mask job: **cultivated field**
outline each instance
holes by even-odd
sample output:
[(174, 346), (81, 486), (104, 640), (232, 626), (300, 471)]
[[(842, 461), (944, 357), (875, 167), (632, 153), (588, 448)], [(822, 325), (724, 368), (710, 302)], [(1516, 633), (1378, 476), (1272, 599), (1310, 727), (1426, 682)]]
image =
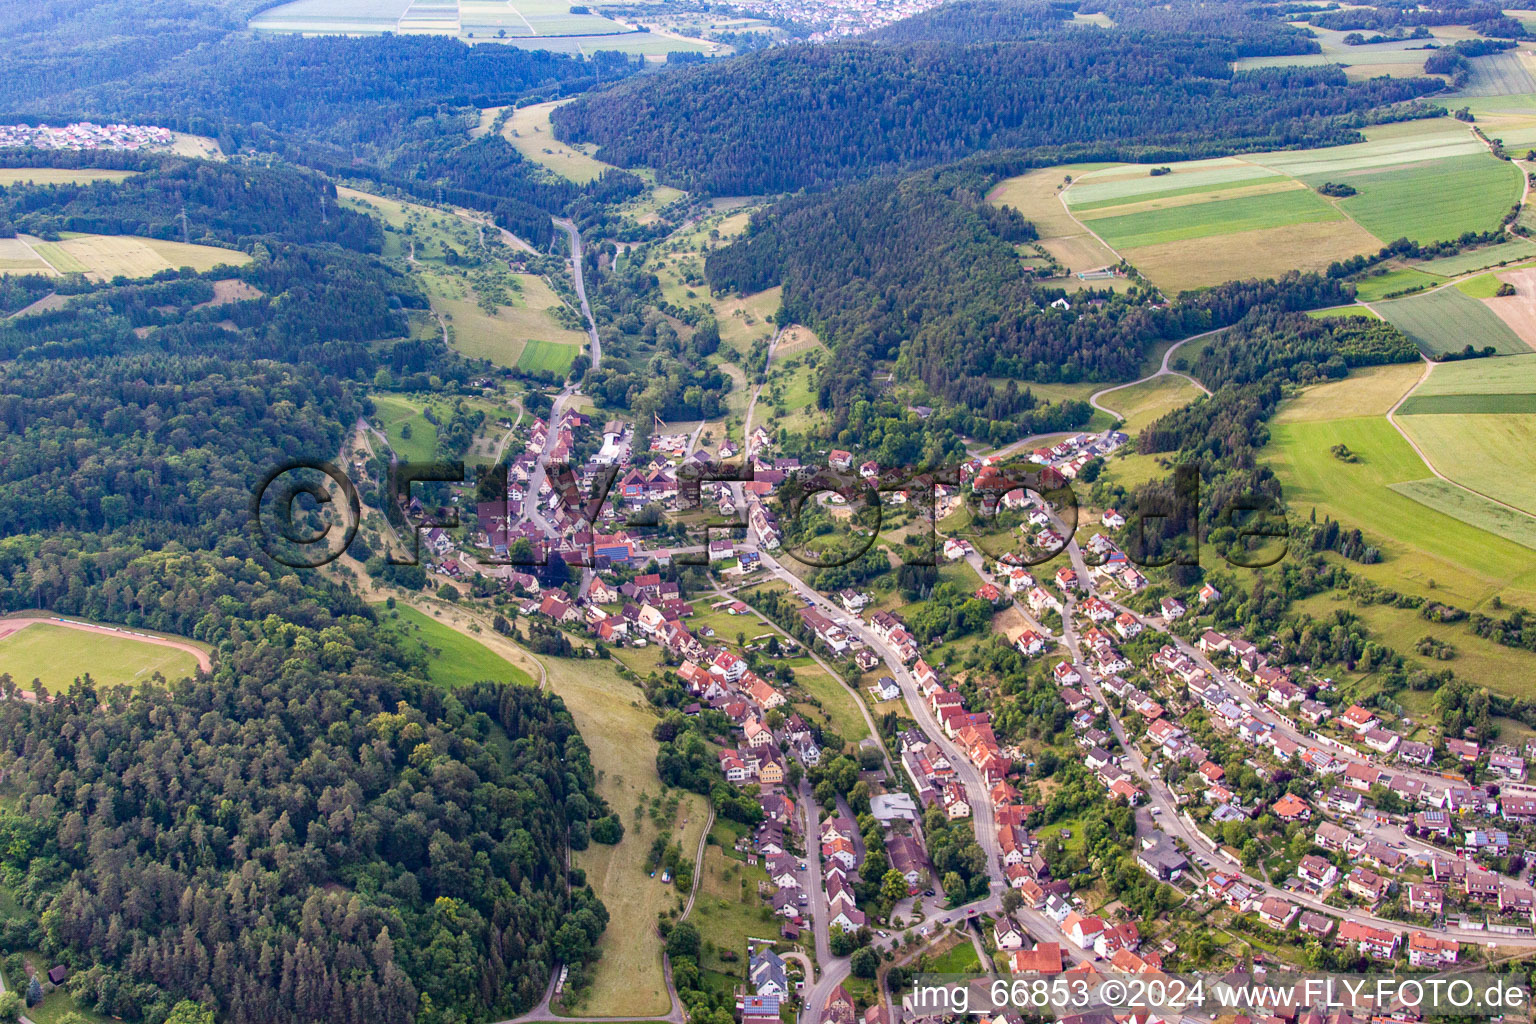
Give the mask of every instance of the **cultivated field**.
[(65, 274), (82, 273), (95, 280), (109, 280), (118, 276), (141, 278), (166, 270), (189, 266), (198, 271), (206, 271), (220, 265), (240, 266), (250, 261), (250, 256), (237, 250), (134, 236), (100, 235), (64, 233), (60, 241), (52, 242), (25, 235), (0, 241), (0, 271), (12, 271)]
[(25, 690), (38, 679), (51, 691), (58, 691), (87, 673), (102, 688), (146, 681), (158, 672), (170, 681), (193, 675), (198, 667), (198, 659), (188, 651), (117, 633), (86, 631), (42, 620), (0, 619), (0, 674), (8, 674)]
[(1123, 255), (1169, 295), (1239, 277), (1246, 278), (1279, 277), (1292, 269), (1321, 271), (1336, 260), (1379, 251), (1380, 241), (1356, 223), (1341, 218), (1182, 240), (1129, 250)]
[(1482, 302), (1453, 287), (1444, 287), (1428, 293), (1377, 303), (1372, 307), (1407, 335), (1423, 352), (1432, 357), (1448, 352), (1460, 351), (1467, 343), (1478, 349), (1491, 345), (1498, 352), (1508, 354), (1530, 353), (1531, 348)]
[(1312, 185), (1321, 184), (1323, 180), (1336, 180), (1356, 188), (1359, 194), (1340, 200), (1339, 207), (1378, 238), (1388, 242), (1403, 236), (1421, 243), (1452, 239), (1469, 230), (1481, 231), (1495, 228), (1521, 195), (1520, 171), (1484, 152), (1416, 163), (1410, 166), (1377, 170), (1360, 170), (1328, 176), (1314, 174), (1303, 179)]
[(84, 168), (42, 168), (0, 168), (0, 186), (8, 186), (21, 183), (34, 184), (82, 184), (98, 181), (119, 182), (137, 173), (133, 171)]
[(1180, 204), (1119, 214), (1124, 204), (1077, 215), (1108, 244), (1119, 251), (1183, 240), (1251, 231), (1309, 222), (1343, 220), (1341, 215), (1311, 190), (1294, 187), (1281, 191), (1227, 198), (1219, 190), (1213, 198), (1203, 202), (1201, 195), (1179, 196)]
[(432, 3), (409, 0), (293, 0), (258, 13), (248, 24), (253, 31), (318, 34), (368, 34), (402, 32), (453, 36), (472, 42), (500, 43), (563, 52), (588, 54), (600, 49), (650, 55), (672, 51), (729, 52), (729, 47), (662, 32), (636, 32), (631, 26), (595, 13), (573, 14), (568, 0), (444, 0)]
[[(1525, 354), (1506, 358), (1456, 362), (1437, 365), (1433, 372), (1415, 392), (1409, 403), (1415, 402), (1426, 396), (1439, 395), (1479, 395), (1536, 394), (1536, 354)], [(1409, 410), (1407, 402), (1403, 411)]]
[[(1438, 479), (1429, 479), (1391, 485), (1393, 490), (1437, 511), (1450, 515), (1465, 523), (1526, 548), (1536, 550), (1536, 521), (1529, 515), (1498, 504), (1453, 483)], [(1520, 565), (1529, 565), (1533, 557), (1528, 551)]]
[(1445, 278), (1449, 278), (1507, 263), (1536, 257), (1536, 243), (1528, 239), (1518, 238), (1507, 242), (1479, 248), (1435, 260), (1417, 261), (1412, 264), (1416, 269)]
[(1056, 259), (1074, 273), (1118, 262), (1115, 253), (1095, 238), (1067, 212), (1059, 196), (1064, 177), (1078, 175), (1106, 165), (1092, 164), (1038, 169), (999, 183), (988, 196), (989, 202), (1013, 207), (1034, 224), (1039, 234), (1039, 241)]
[(1498, 272), (1484, 276), (1494, 279), (1489, 283), (1496, 290), (1499, 285), (1507, 283), (1514, 286), (1516, 293), (1511, 296), (1497, 296), (1496, 291), (1480, 298), (1504, 323), (1532, 349), (1536, 349), (1536, 269), (1525, 268)]
[[(1516, 414), (1502, 412), (1488, 414), (1456, 413), (1401, 415), (1396, 419), (1423, 452), (1430, 463), (1444, 475), (1474, 491), (1536, 515), (1536, 411)], [(1529, 524), (1532, 536), (1536, 538), (1536, 517)], [(1519, 398), (1536, 399), (1536, 394)]]
[(1519, 52), (1507, 51), (1470, 60), (1471, 74), (1467, 82), (1457, 93), (1461, 96), (1499, 96), (1536, 93), (1536, 78), (1532, 74), (1529, 59)]
[[(1366, 128), (1367, 142), (1335, 147), (1169, 163), (1165, 174), (1153, 175), (1149, 164), (1084, 165), (1043, 169), (1004, 181), (988, 197), (1013, 206), (1038, 225), (1044, 247), (1075, 269), (1084, 262), (1103, 265), (1105, 243), (1169, 293), (1238, 277), (1278, 275), (1292, 268), (1320, 270), (1337, 260), (1378, 251), (1385, 243), (1405, 236), (1421, 241), (1455, 238), (1466, 231), (1494, 229), (1520, 195), (1520, 170), (1494, 158), (1466, 126), (1446, 118)], [(1323, 197), (1314, 189), (1328, 180), (1351, 184), (1359, 194), (1343, 199)], [(1077, 264), (1065, 254), (1076, 246)]]
[[(1477, 608), (1496, 594), (1521, 603), (1536, 601), (1536, 559), (1531, 550), (1465, 520), (1478, 518), (1473, 508), (1480, 502), (1484, 513), (1499, 507), (1457, 488), (1454, 499), (1445, 495), (1430, 505), (1415, 499), (1430, 492), (1419, 487), (1411, 497), (1394, 486), (1433, 479), (1430, 470), (1384, 417), (1369, 416), (1344, 419), (1276, 422), (1264, 455), (1283, 485), (1286, 499), (1294, 515), (1306, 517), (1314, 508), (1319, 518), (1327, 515), (1347, 525), (1361, 527), (1370, 542), (1380, 546), (1385, 560), (1375, 565), (1350, 564), (1351, 570), (1410, 593), (1429, 593), (1431, 580), (1440, 598), (1467, 608)], [(1334, 457), (1329, 449), (1341, 442), (1357, 455), (1358, 462), (1347, 462)]]

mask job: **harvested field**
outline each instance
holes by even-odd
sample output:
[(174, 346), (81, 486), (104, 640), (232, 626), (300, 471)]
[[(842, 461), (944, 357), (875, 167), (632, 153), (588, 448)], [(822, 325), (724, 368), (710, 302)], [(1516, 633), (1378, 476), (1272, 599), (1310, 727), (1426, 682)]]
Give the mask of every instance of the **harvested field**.
[(1517, 294), (1511, 296), (1482, 298), (1482, 302), (1490, 309), (1522, 340), (1531, 348), (1536, 349), (1536, 267), (1498, 272), (1495, 276), (1498, 281), (1514, 285)]
[(1185, 289), (1207, 286), (1240, 277), (1277, 277), (1290, 269), (1321, 270), (1336, 260), (1377, 251), (1381, 245), (1375, 237), (1349, 220), (1336, 219), (1170, 242), (1127, 250), (1124, 256), (1162, 289), (1172, 295)]

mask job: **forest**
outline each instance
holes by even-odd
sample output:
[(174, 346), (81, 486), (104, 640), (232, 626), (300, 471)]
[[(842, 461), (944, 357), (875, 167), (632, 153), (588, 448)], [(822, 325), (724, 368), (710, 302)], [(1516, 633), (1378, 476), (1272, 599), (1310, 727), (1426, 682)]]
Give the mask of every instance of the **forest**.
[(14, 185), (0, 189), (0, 234), (12, 236), (19, 231), (44, 236), (64, 231), (133, 235), (182, 240), (244, 247), (260, 239), (310, 243), (330, 242), (360, 251), (378, 253), (382, 248), (382, 230), (374, 219), (339, 205), (334, 184), (317, 174), (292, 167), (259, 167), (171, 157), (143, 158), (130, 162), (104, 153), (49, 159), (48, 165), (137, 165), (144, 170), (119, 182), (100, 181), (87, 184)]
[(668, 185), (720, 195), (776, 193), (945, 163), (985, 149), (1050, 150), (1052, 162), (1180, 158), (1235, 150), (1327, 145), (1359, 140), (1347, 116), (1438, 91), (1438, 80), (1411, 77), (1348, 82), (1339, 67), (1278, 68), (1232, 73), (1237, 46), (1218, 36), (1142, 31), (1084, 31), (1072, 29), (1041, 40), (1013, 42), (879, 44), (864, 41), (758, 51), (720, 62), (644, 76), (584, 95), (553, 113), (556, 132), (562, 140), (599, 144), (601, 158), (624, 167), (651, 166)]
[[(559, 699), (524, 688), (491, 682), (449, 695), (412, 678), (419, 671), (386, 646), (369, 610), (341, 594), (269, 577), (247, 582), (254, 605), (205, 592), (199, 633), (221, 649), (214, 675), (178, 684), (99, 693), (86, 681), (46, 704), (7, 700), (0, 709), (0, 764), (20, 810), (0, 811), (0, 870), (34, 918), (7, 921), (0, 935), (11, 948), (39, 948), (76, 968), (70, 989), (85, 1006), (128, 1020), (160, 1020), (179, 997), (198, 999), (231, 1024), (448, 1022), (512, 1016), (538, 1001), (555, 958), (581, 966), (607, 922), (606, 910), (561, 855), (568, 826), (606, 815), (583, 742)], [(215, 584), (227, 572), (249, 575), (237, 560), (200, 557), (191, 564)]]
[[(516, 1016), (539, 1000), (555, 962), (568, 963), (578, 985), (608, 920), (605, 908), (565, 856), (566, 846), (619, 836), (595, 783), (587, 750), (559, 699), (493, 679), (450, 693), (428, 684), (425, 650), (403, 646), (351, 589), (276, 568), (257, 547), (249, 522), (250, 486), (281, 457), (334, 458), (350, 425), (371, 408), (363, 392), (381, 366), (401, 380), (452, 391), (472, 371), (438, 340), (394, 341), (410, 333), (406, 310), (426, 305), (417, 283), (379, 261), (377, 227), (337, 206), (330, 183), (310, 172), (152, 158), (124, 184), (6, 188), (0, 195), (11, 223), (42, 231), (73, 228), (179, 233), (182, 204), (200, 238), (246, 249), (252, 261), (204, 273), (171, 270), (140, 281), (10, 276), (0, 288), (0, 308), (11, 313), (56, 290), (62, 302), (0, 323), (0, 610), (40, 609), (192, 636), (214, 649), (214, 670), (195, 679), (100, 692), (86, 680), (44, 702), (0, 701), (0, 768), (10, 800), (0, 815), (0, 877), (21, 906), (0, 928), (4, 949), (34, 949), (71, 968), (70, 992), (86, 1010), (158, 1024), (179, 999), (194, 999), (231, 1024), (334, 1022), (451, 1024)], [(251, 288), (217, 303), (217, 283), (236, 278)], [(33, 681), (0, 677), (0, 688), (39, 689)], [(443, 437), (460, 444), (453, 419)]]

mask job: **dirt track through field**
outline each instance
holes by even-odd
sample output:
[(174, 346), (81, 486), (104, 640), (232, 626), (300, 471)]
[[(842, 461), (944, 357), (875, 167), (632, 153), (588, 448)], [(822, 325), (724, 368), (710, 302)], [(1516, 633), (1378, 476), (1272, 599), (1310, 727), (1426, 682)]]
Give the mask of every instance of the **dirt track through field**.
[(208, 653), (189, 643), (123, 628), (103, 626), (41, 614), (22, 614), (0, 618), (0, 639), (4, 639), (35, 623), (46, 623), (67, 628), (107, 635), (124, 637), (150, 644), (180, 650), (192, 655), (202, 671), (209, 671), (212, 665), (211, 658)]

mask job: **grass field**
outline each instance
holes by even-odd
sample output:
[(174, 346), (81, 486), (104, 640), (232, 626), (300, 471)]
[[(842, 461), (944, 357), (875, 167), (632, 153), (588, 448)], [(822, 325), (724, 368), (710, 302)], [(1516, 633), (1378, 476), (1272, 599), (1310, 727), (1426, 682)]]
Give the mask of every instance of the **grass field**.
[(0, 186), (8, 186), (20, 183), (39, 184), (79, 184), (101, 181), (119, 182), (140, 172), (131, 171), (83, 168), (40, 168), (0, 168)]
[[(454, 347), (468, 356), (487, 359), (496, 364), (510, 368), (566, 370), (587, 340), (583, 332), (562, 326), (551, 311), (563, 303), (544, 280), (536, 275), (512, 275), (518, 286), (513, 305), (499, 307), (494, 314), (488, 314), (472, 299), (432, 298), (433, 308), (448, 317), (452, 327)], [(563, 353), (567, 353), (562, 363), (553, 364)]]
[(1479, 349), (1491, 345), (1497, 352), (1507, 354), (1530, 354), (1531, 348), (1485, 305), (1455, 288), (1447, 287), (1428, 293), (1378, 303), (1374, 306), (1381, 315), (1401, 330), (1425, 353), (1433, 357), (1448, 352), (1460, 351), (1468, 343)]
[[(114, 1019), (83, 1008), (65, 988), (55, 988), (46, 995), (41, 1003), (23, 1010), (26, 1018), (36, 1024), (62, 1024), (70, 1014), (78, 1015), (88, 1024), (112, 1024)], [(19, 950), (38, 972), (46, 971), (56, 959), (31, 950)], [(15, 980), (6, 977), (7, 990), (23, 991), (25, 978)]]
[(829, 726), (848, 743), (856, 743), (869, 736), (869, 731), (855, 698), (836, 680), (806, 658), (803, 665), (795, 661), (795, 684), (819, 702), (819, 710), (807, 706), (808, 713)]
[(1101, 404), (1120, 413), (1126, 433), (1135, 433), (1168, 412), (1194, 401), (1202, 392), (1183, 377), (1170, 374), (1158, 377), (1109, 393), (1099, 400)]
[(486, 680), (532, 686), (534, 681), (528, 674), (482, 644), (412, 607), (403, 604), (390, 611), (381, 604), (375, 606), (384, 625), (404, 638), (407, 649), (422, 650), (427, 654), (429, 678), (435, 685), (451, 688)]
[[(1536, 515), (1536, 407), (1523, 414), (1400, 415), (1397, 420), (1439, 472), (1473, 490)], [(1536, 518), (1530, 524), (1536, 536)]]
[(513, 112), (503, 127), (502, 136), (525, 158), (547, 168), (554, 173), (581, 184), (594, 180), (613, 166), (603, 162), (574, 147), (555, 139), (550, 119), (551, 112), (562, 100), (523, 107)]
[[(371, 395), (376, 407), (375, 416), (380, 420), (391, 447), (398, 457), (405, 460), (422, 462), (431, 461), (436, 452), (437, 428), (421, 414), (424, 407), (396, 395)], [(409, 427), (410, 438), (404, 436), (404, 427)]]
[(1396, 268), (1381, 274), (1376, 274), (1364, 277), (1355, 282), (1357, 300), (1364, 302), (1373, 302), (1392, 294), (1399, 293), (1409, 289), (1426, 289), (1442, 284), (1443, 280), (1415, 269), (1407, 268)]
[(0, 640), (0, 673), (8, 674), (24, 688), (39, 678), (52, 692), (66, 687), (78, 677), (88, 674), (99, 687), (116, 686), (147, 680), (157, 672), (169, 680), (184, 678), (197, 672), (197, 660), (187, 652), (141, 641), (131, 637), (93, 633), (39, 621)]
[(579, 346), (539, 340), (527, 340), (516, 364), (518, 369), (533, 371), (542, 371), (563, 374), (570, 369), (571, 364), (581, 351)]
[(1536, 393), (1536, 352), (1492, 360), (1475, 360), (1438, 364), (1422, 386), (1418, 388), (1403, 409), (1406, 413), (1408, 404), (1427, 396), (1444, 395), (1519, 395)]
[(1340, 214), (1310, 190), (1292, 190), (1211, 201), (1117, 215), (1094, 217), (1085, 221), (1105, 242), (1118, 250), (1304, 223), (1343, 219)]
[[(1349, 172), (1336, 178), (1358, 190), (1358, 194), (1341, 200), (1339, 205), (1346, 213), (1384, 242), (1403, 237), (1422, 243), (1452, 239), (1467, 231), (1494, 230), (1521, 195), (1520, 171), (1486, 152), (1429, 161), (1394, 169)], [(1319, 185), (1325, 175), (1313, 175), (1303, 180)]]
[(657, 718), (642, 706), (645, 697), (633, 683), (619, 677), (612, 662), (545, 658), (551, 688), (566, 702), (591, 753), (598, 775), (597, 789), (623, 821), (626, 835), (615, 847), (595, 843), (573, 855), (574, 865), (584, 869), (611, 915), (600, 944), (601, 958), (595, 966), (592, 985), (575, 1011), (585, 1014), (618, 1017), (666, 1013), (669, 1003), (661, 968), (662, 943), (654, 930), (658, 913), (675, 906), (686, 894), (650, 875), (644, 865), (647, 851), (661, 829), (692, 858), (707, 815), (703, 797), (683, 793), (676, 816), (659, 828), (648, 815), (635, 816), (643, 798), (657, 797), (662, 788), (654, 766), (658, 744), (651, 734)]
[[(1286, 500), (1294, 515), (1307, 516), (1311, 510), (1364, 530), (1369, 541), (1381, 547), (1385, 559), (1376, 565), (1350, 565), (1351, 570), (1411, 593), (1427, 593), (1432, 579), (1443, 599), (1473, 609), (1496, 594), (1527, 604), (1536, 598), (1536, 560), (1530, 549), (1494, 535), (1393, 489), (1393, 485), (1431, 479), (1430, 470), (1384, 417), (1364, 416), (1344, 419), (1276, 422), (1264, 455), (1283, 485)], [(1332, 456), (1330, 447), (1342, 443), (1358, 456), (1358, 462), (1346, 462)]]
[[(699, 892), (690, 920), (700, 929), (701, 937), (711, 946), (701, 959), (701, 968), (739, 974), (747, 960), (747, 938), (774, 938), (778, 931), (768, 907), (757, 896), (757, 884), (768, 879), (762, 866), (749, 866), (729, 853), (729, 845), (734, 843), (735, 833), (717, 822), (712, 834), (724, 844), (706, 846)], [(735, 951), (739, 958), (734, 964), (719, 957), (722, 951)]]
[(1416, 363), (1354, 368), (1345, 379), (1310, 386), (1283, 403), (1273, 422), (1280, 423), (1338, 419), (1343, 413), (1352, 416), (1385, 415), (1402, 396), (1410, 391), (1423, 374), (1423, 364)]
[(1424, 272), (1447, 278), (1536, 256), (1536, 243), (1528, 239), (1515, 239), (1511, 241), (1475, 249), (1439, 259), (1417, 262), (1412, 265)]
[(989, 193), (988, 200), (994, 204), (1012, 206), (1035, 225), (1041, 245), (1071, 271), (1076, 272), (1116, 263), (1115, 253), (1092, 236), (1063, 207), (1059, 191), (1065, 177), (1078, 175), (1106, 166), (1101, 164), (1083, 164), (1039, 169), (1002, 181)]
[(1351, 317), (1359, 317), (1371, 320), (1381, 320), (1380, 316), (1372, 310), (1362, 305), (1347, 305), (1307, 311), (1306, 315), (1315, 319), (1329, 319)]
[(1431, 671), (1448, 666), (1459, 676), (1499, 692), (1528, 698), (1536, 694), (1536, 653), (1504, 646), (1478, 636), (1464, 624), (1432, 623), (1422, 618), (1416, 610), (1379, 605), (1362, 605), (1334, 593), (1323, 593), (1306, 598), (1292, 605), (1292, 609), (1322, 618), (1341, 608), (1360, 616), (1374, 635), (1384, 643), (1401, 652), (1411, 652), (1419, 638), (1428, 635), (1453, 644), (1457, 656), (1449, 662), (1422, 660)]
[(1464, 294), (1477, 299), (1490, 299), (1496, 297), (1499, 288), (1502, 283), (1496, 274), (1490, 272), (1463, 279), (1455, 282), (1454, 287)]

